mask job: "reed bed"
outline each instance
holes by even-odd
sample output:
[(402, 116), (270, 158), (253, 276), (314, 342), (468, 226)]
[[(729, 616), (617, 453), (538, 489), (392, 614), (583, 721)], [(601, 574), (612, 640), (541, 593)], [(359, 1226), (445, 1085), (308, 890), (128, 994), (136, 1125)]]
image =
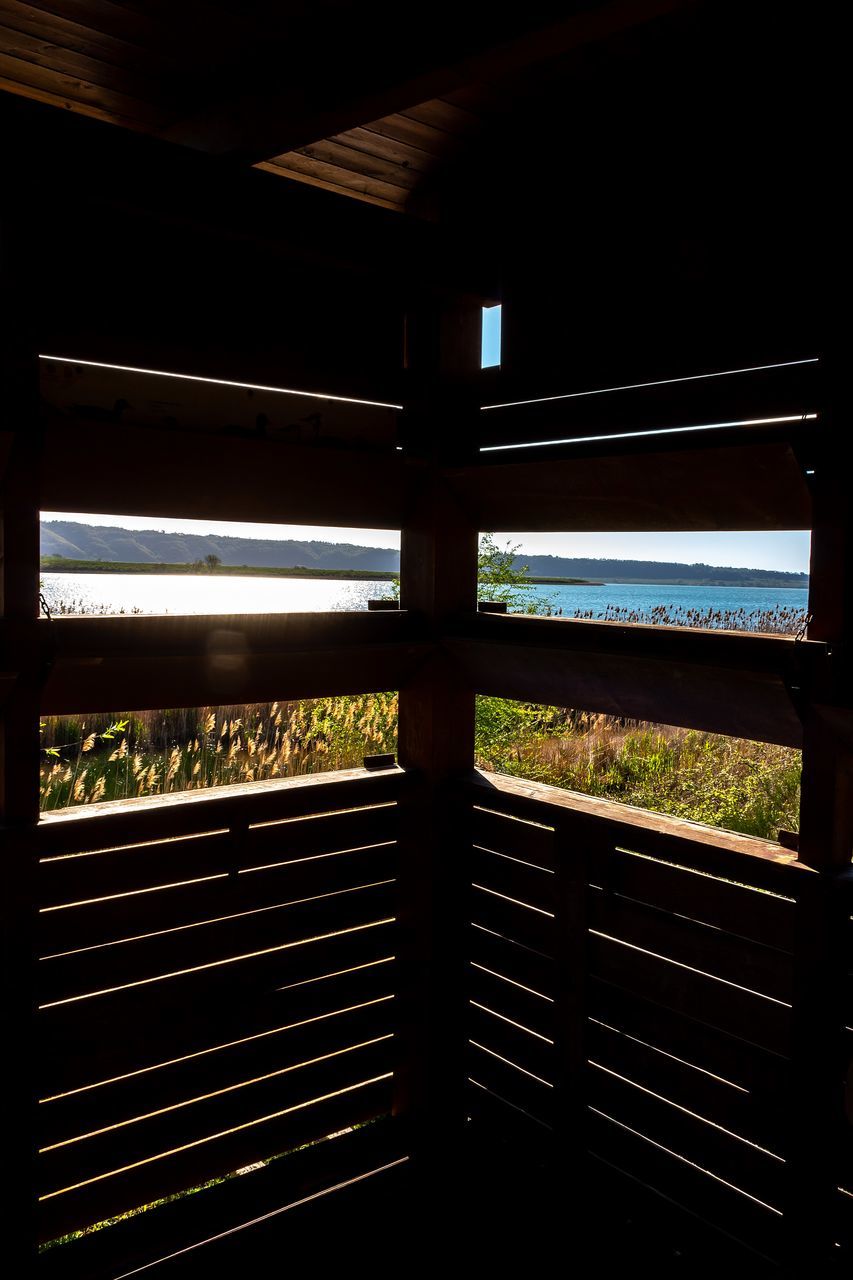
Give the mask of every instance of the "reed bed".
[[(669, 605), (661, 605), (640, 609), (609, 604), (600, 609), (578, 610), (567, 616), (579, 619), (689, 628), (746, 632), (796, 637), (804, 631), (808, 615), (803, 609), (786, 606), (776, 606), (763, 610), (735, 609), (700, 609)], [(563, 610), (548, 608), (546, 612), (547, 616), (563, 616)]]
[(248, 706), (133, 712), (113, 716), (49, 717), (42, 722), (41, 806), (44, 811), (100, 801), (157, 795), (359, 766), (364, 756), (396, 750), (397, 694), (391, 692)]

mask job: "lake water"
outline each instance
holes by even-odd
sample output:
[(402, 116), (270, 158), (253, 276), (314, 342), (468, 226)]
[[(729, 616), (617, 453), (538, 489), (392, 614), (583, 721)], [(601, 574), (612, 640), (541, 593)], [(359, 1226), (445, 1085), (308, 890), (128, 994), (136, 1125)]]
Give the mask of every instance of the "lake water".
[[(51, 610), (78, 613), (211, 614), (299, 612), (366, 609), (368, 599), (389, 595), (391, 581), (365, 581), (227, 576), (150, 574), (42, 574), (42, 590)], [(665, 605), (672, 609), (729, 611), (806, 610), (808, 593), (805, 589), (667, 586), (608, 584), (597, 586), (534, 586), (533, 597), (568, 616), (591, 610), (594, 616), (602, 614), (608, 605), (645, 613), (656, 606)]]

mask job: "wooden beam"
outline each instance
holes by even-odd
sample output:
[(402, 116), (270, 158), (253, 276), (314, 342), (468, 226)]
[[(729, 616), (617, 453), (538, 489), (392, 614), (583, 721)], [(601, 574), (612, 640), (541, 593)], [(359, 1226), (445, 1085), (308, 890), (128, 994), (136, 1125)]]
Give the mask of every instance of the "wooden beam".
[[(33, 1251), (35, 1198), (31, 1173), (35, 1154), (35, 1049), (32, 1036), (36, 981), (34, 958), (35, 895), (33, 845), (39, 813), (39, 775), (40, 742), (38, 700), (41, 672), (30, 671), (14, 686), (0, 713), (0, 834), (4, 848), (4, 886), (2, 912), (4, 1021), (6, 1033), (15, 1043), (18, 1051), (4, 1056), (2, 1075), (3, 1116), (6, 1150), (20, 1172), (9, 1192), (8, 1266), (22, 1275), (31, 1272), (35, 1262)], [(4, 390), (0, 412), (0, 432), (8, 433), (9, 450), (0, 479), (0, 609), (3, 621), (31, 637), (38, 611), (39, 581), (39, 533), (36, 470), (39, 444), (37, 363), (31, 343), (30, 309), (24, 289), (33, 246), (23, 225), (9, 219), (2, 222), (2, 272), (6, 294), (17, 299), (0, 320), (0, 376)]]
[(521, 652), (513, 646), (478, 645), (474, 642), (456, 641), (448, 646), (478, 693), (587, 711), (795, 747), (802, 746), (802, 727), (782, 681), (708, 668), (701, 670), (644, 660), (542, 650), (537, 651), (535, 665), (527, 665)]
[(630, 459), (619, 455), (546, 457), (530, 449), (523, 459), (503, 460), (500, 454), (479, 456), (502, 460), (454, 468), (449, 478), (460, 499), (470, 506), (481, 530), (635, 532), (648, 531), (804, 529), (811, 525), (811, 501), (803, 470), (789, 444), (777, 442), (705, 447), (683, 452), (672, 448), (671, 437), (656, 437)]
[[(389, 26), (366, 42), (362, 30), (358, 59), (352, 59), (351, 35), (339, 32), (335, 44), (324, 30), (322, 66), (307, 52), (295, 67), (291, 49), (285, 52), (291, 70), (286, 88), (259, 89), (245, 66), (241, 70), (250, 87), (167, 127), (161, 134), (171, 141), (250, 163), (269, 159), (416, 105), (473, 83), (506, 76), (686, 7), (685, 0), (616, 0), (548, 23), (513, 14), (510, 21), (491, 9), (486, 19), (476, 8), (469, 13), (443, 5), (424, 23), (416, 41), (388, 15)], [(320, 76), (328, 91), (317, 95), (315, 84)]]
[[(400, 456), (389, 447), (388, 453), (318, 448), (236, 436), (209, 436), (165, 430), (132, 429), (78, 419), (61, 427), (51, 424), (45, 429), (39, 495), (42, 510), (80, 510), (125, 515), (259, 521), (399, 529), (402, 513)], [(201, 471), (202, 452), (208, 464)]]
[(420, 627), (406, 614), (385, 611), (373, 613), (181, 616), (170, 617), (60, 618), (40, 621), (27, 630), (3, 626), (4, 647), (10, 667), (6, 687), (13, 692), (22, 680), (37, 680), (41, 690), (41, 714), (154, 709), (175, 706), (228, 705), (396, 689), (408, 681), (429, 652)]
[(610, 829), (608, 839), (615, 845), (624, 845), (636, 852), (784, 895), (797, 896), (801, 887), (815, 879), (815, 873), (798, 861), (795, 854), (768, 840), (719, 829), (680, 818), (648, 812), (600, 797), (592, 797), (533, 781), (473, 769), (468, 779), (469, 792), (475, 804), (536, 822), (556, 822), (561, 811)]

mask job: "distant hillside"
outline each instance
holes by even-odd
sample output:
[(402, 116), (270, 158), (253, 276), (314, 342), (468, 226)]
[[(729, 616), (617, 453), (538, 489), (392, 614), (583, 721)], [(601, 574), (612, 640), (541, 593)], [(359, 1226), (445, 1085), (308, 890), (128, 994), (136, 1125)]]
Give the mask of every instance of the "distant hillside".
[[(224, 566), (253, 566), (261, 568), (304, 568), (323, 570), (399, 571), (399, 554), (395, 549), (362, 547), (347, 543), (244, 538), (218, 535), (172, 534), (154, 530), (138, 531), (66, 521), (51, 521), (41, 525), (41, 554), (76, 560), (160, 564), (190, 563), (212, 554), (218, 556)], [(527, 567), (534, 578), (581, 579), (612, 583), (806, 588), (809, 576), (801, 573), (666, 562), (530, 555), (517, 557), (516, 564)]]
[(144, 563), (191, 563), (213, 553), (225, 566), (290, 567), (301, 566), (320, 569), (355, 569), (377, 571), (396, 571), (399, 566), (399, 553), (393, 549), (362, 547), (347, 543), (246, 538), (215, 535), (175, 534), (154, 530), (138, 531), (66, 521), (52, 521), (41, 524), (41, 554), (80, 560)]
[(517, 557), (516, 562), (519, 566), (526, 565), (533, 577), (569, 577), (591, 579), (612, 583), (724, 586), (773, 587), (807, 588), (809, 576), (804, 573), (683, 563), (590, 558), (568, 558), (552, 556), (533, 555)]

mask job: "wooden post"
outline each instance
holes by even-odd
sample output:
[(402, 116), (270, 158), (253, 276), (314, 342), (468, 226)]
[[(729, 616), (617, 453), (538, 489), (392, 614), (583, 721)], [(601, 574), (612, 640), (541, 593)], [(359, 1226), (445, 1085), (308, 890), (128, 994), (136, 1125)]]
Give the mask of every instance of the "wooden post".
[(557, 1052), (555, 1138), (555, 1174), (567, 1181), (566, 1192), (576, 1191), (582, 1195), (587, 1146), (587, 1037), (588, 1017), (587, 986), (588, 964), (589, 892), (594, 847), (602, 838), (600, 826), (573, 815), (558, 818), (555, 831), (556, 895), (556, 976), (555, 987), (557, 1022), (556, 1047)]
[(474, 439), (476, 404), (474, 383), (480, 359), (480, 308), (471, 303), (455, 307), (422, 309), (408, 322), (407, 363), (416, 383), (415, 397), (407, 410), (403, 434), (406, 468), (405, 518), (401, 546), (401, 606), (421, 616), (433, 641), (432, 656), (400, 693), (399, 761), (416, 775), (403, 815), (400, 928), (403, 1002), (402, 1049), (394, 1112), (412, 1122), (413, 1149), (425, 1174), (438, 1163), (446, 1177), (464, 1129), (464, 990), (461, 945), (464, 892), (464, 814), (453, 782), (473, 766), (475, 697), (441, 646), (442, 628), (452, 617), (476, 610), (478, 530), (449, 489), (441, 467)]
[(2, 508), (2, 555), (0, 559), (0, 592), (3, 617), (15, 623), (16, 642), (2, 658), (5, 692), (0, 720), (0, 818), (3, 852), (3, 1010), (6, 1050), (3, 1055), (4, 1149), (11, 1176), (7, 1181), (4, 1258), (10, 1275), (32, 1275), (34, 1230), (34, 1163), (36, 1103), (34, 1033), (34, 832), (39, 810), (39, 682), (31, 660), (38, 650), (35, 640), (39, 591), (38, 418), (38, 369), (36, 356), (26, 347), (26, 326), (17, 308), (16, 281), (11, 279), (10, 243), (6, 240), (2, 266), (8, 302), (2, 357), (3, 414), (0, 461), (0, 504)]
[(848, 449), (840, 413), (842, 389), (840, 366), (829, 360), (821, 436), (811, 452), (802, 456), (813, 499), (808, 636), (831, 645), (832, 688), (819, 694), (821, 701), (804, 700), (801, 814), (798, 858), (816, 872), (798, 897), (794, 949), (794, 984), (792, 998), (792, 1086), (789, 1139), (789, 1201), (786, 1207), (792, 1254), (799, 1262), (822, 1271), (835, 1262), (833, 1214), (839, 1175), (839, 1153), (844, 1124), (842, 983), (846, 966), (842, 952), (845, 925), (844, 888), (853, 851), (853, 712), (832, 705), (838, 692), (851, 686), (850, 642), (853, 638), (853, 528), (848, 489)]

